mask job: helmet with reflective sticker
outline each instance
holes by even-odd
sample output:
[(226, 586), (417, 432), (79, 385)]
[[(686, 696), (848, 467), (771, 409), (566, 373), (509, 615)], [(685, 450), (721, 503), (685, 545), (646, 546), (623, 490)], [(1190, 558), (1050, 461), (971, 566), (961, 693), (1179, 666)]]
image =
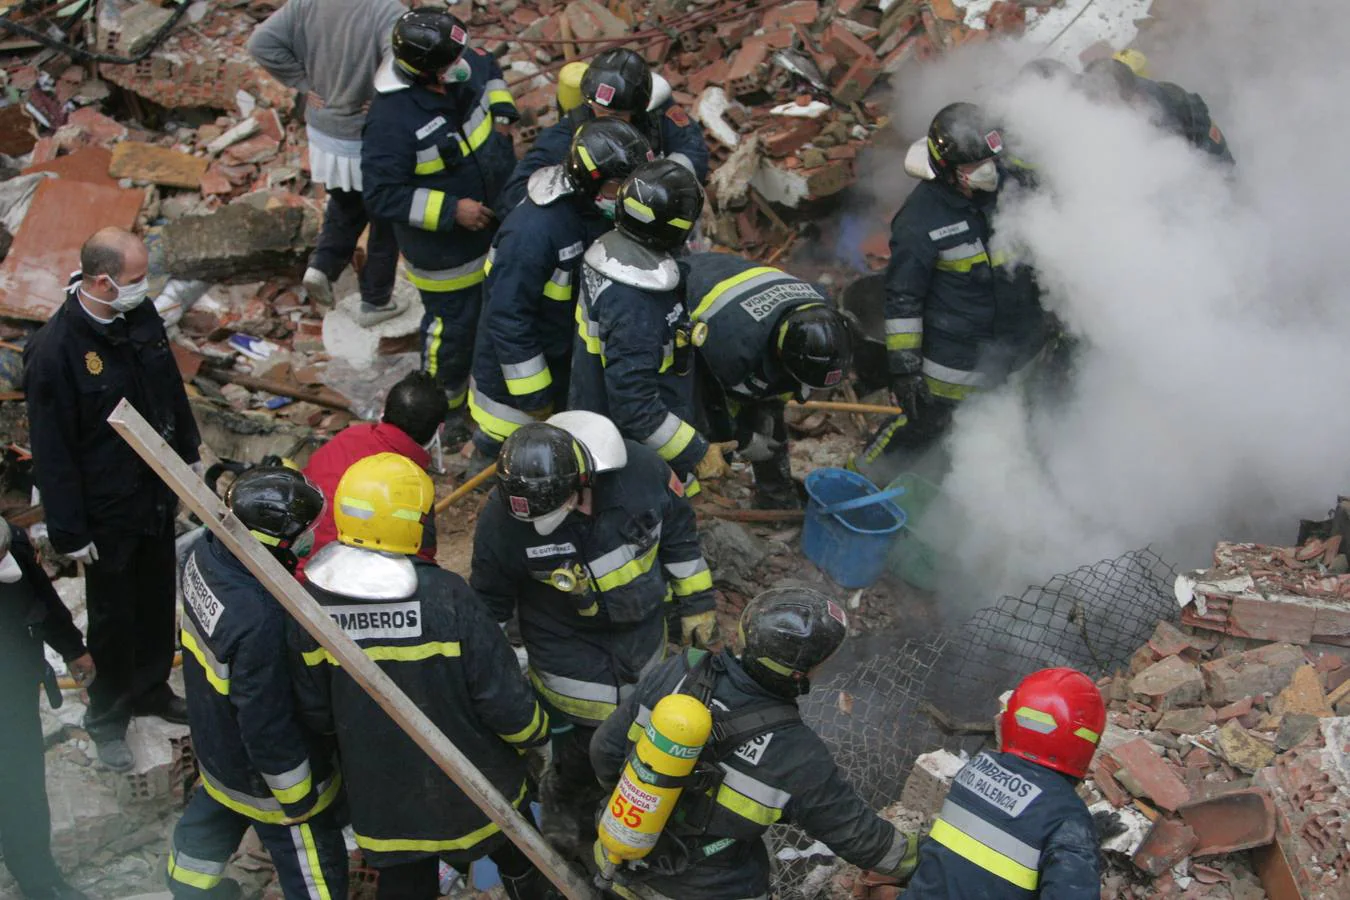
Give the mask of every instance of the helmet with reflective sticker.
[(340, 542), (346, 545), (404, 555), (414, 555), (421, 549), (425, 523), (432, 510), (434, 489), (431, 479), (421, 467), (405, 456), (386, 452), (361, 459), (348, 468), (340, 480), (334, 496), (334, 518)]
[(572, 187), (593, 198), (607, 181), (624, 181), (641, 165), (655, 158), (647, 139), (632, 125), (617, 118), (597, 118), (583, 123), (575, 132), (564, 168)]
[(585, 448), (566, 431), (556, 425), (537, 422), (521, 426), (512, 433), (503, 444), (498, 457), (497, 478), (503, 501), (512, 517), (522, 521), (530, 521), (557, 511), (582, 488), (588, 486), (594, 467)]
[(767, 590), (756, 597), (744, 608), (740, 622), (742, 650), (740, 661), (747, 673), (766, 690), (786, 698), (794, 698), (810, 691), (810, 672), (829, 659), (838, 649), (847, 635), (847, 618), (842, 608), (819, 591), (801, 587), (784, 587)]
[(469, 41), (466, 27), (459, 18), (442, 9), (423, 8), (404, 12), (395, 23), (392, 38), (393, 59), (397, 68), (412, 81), (423, 84), (435, 84), (442, 73), (460, 59)]
[(590, 63), (581, 79), (581, 93), (587, 101), (611, 111), (632, 113), (645, 112), (651, 100), (653, 89), (653, 78), (647, 63), (639, 53), (627, 48), (617, 48), (598, 53)]
[(1013, 691), (999, 721), (1000, 747), (1002, 751), (1076, 778), (1085, 777), (1105, 727), (1106, 713), (1103, 698), (1095, 683), (1086, 674), (1070, 668), (1049, 668), (1028, 675)]
[(928, 135), (929, 162), (934, 172), (948, 180), (954, 180), (956, 167), (993, 158), (1003, 151), (1002, 135), (980, 106), (966, 102), (956, 102), (945, 107), (933, 118)]
[(814, 388), (836, 387), (848, 373), (852, 360), (852, 335), (848, 323), (840, 312), (822, 304), (807, 304), (793, 309), (787, 316), (779, 332), (778, 347), (780, 361), (792, 376), (804, 385)]
[(653, 250), (670, 251), (681, 247), (688, 239), (702, 212), (704, 201), (703, 191), (694, 173), (680, 163), (667, 159), (659, 159), (642, 164), (625, 182), (618, 193), (615, 220), (617, 230), (634, 241)]

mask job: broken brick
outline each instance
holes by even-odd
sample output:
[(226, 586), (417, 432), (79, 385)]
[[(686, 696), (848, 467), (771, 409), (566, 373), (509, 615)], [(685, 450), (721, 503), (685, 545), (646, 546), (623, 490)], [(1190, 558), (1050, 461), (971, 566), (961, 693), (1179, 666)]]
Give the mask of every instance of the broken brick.
[(874, 57), (860, 57), (853, 63), (835, 86), (834, 95), (837, 101), (846, 105), (860, 101), (882, 72), (881, 63)]
[(121, 141), (114, 145), (107, 174), (115, 178), (129, 178), (135, 181), (189, 189), (198, 189), (207, 166), (207, 160), (172, 149), (134, 141)]
[(1195, 855), (1209, 855), (1231, 853), (1267, 844), (1275, 837), (1275, 810), (1271, 793), (1264, 788), (1256, 787), (1233, 791), (1181, 805), (1176, 811), (1182, 820), (1196, 835), (1197, 843), (1191, 852)]
[(1178, 655), (1185, 651), (1194, 647), (1191, 638), (1167, 621), (1159, 621), (1154, 632), (1147, 645), (1161, 658)]
[(809, 26), (813, 24), (819, 15), (819, 4), (814, 0), (797, 0), (778, 6), (769, 8), (764, 14), (760, 26), (768, 31), (783, 26), (794, 24)]
[(1215, 714), (1212, 708), (1205, 706), (1166, 711), (1154, 728), (1158, 731), (1179, 734), (1197, 734), (1205, 730), (1215, 722)]
[(1161, 875), (1186, 858), (1199, 841), (1196, 834), (1189, 826), (1175, 819), (1160, 817), (1154, 824), (1133, 857), (1134, 864), (1143, 871), (1156, 877)]
[(1300, 647), (1285, 643), (1267, 645), (1248, 651), (1219, 658), (1201, 665), (1209, 700), (1212, 704), (1227, 704), (1252, 696), (1277, 693), (1285, 687), (1296, 670), (1307, 662)]
[(1158, 755), (1151, 745), (1142, 738), (1136, 738), (1113, 749), (1110, 754), (1122, 768), (1122, 774), (1128, 774), (1143, 795), (1164, 809), (1175, 810), (1178, 805), (1190, 799), (1190, 792), (1171, 764)]
[(1267, 766), (1274, 760), (1275, 752), (1271, 745), (1252, 735), (1237, 721), (1230, 721), (1219, 730), (1216, 739), (1217, 749), (1224, 760), (1236, 768), (1249, 774)]
[(1252, 697), (1246, 697), (1215, 710), (1216, 717), (1216, 721), (1221, 722), (1246, 715), (1252, 711), (1254, 701)]
[(878, 58), (872, 48), (841, 23), (836, 21), (832, 23), (822, 36), (821, 41), (824, 50), (835, 57), (841, 64), (851, 67), (856, 60), (863, 59), (876, 63)]
[(1154, 709), (1160, 711), (1199, 703), (1204, 693), (1204, 679), (1196, 666), (1176, 656), (1168, 656), (1142, 671), (1130, 681), (1130, 688), (1133, 693), (1146, 699)]
[(1289, 684), (1271, 703), (1271, 712), (1278, 714), (1302, 713), (1322, 717), (1330, 717), (1334, 714), (1321, 685), (1316, 669), (1311, 665), (1304, 665), (1294, 672)]
[(253, 137), (230, 146), (222, 153), (222, 160), (238, 165), (259, 163), (275, 157), (281, 146), (277, 140), (264, 134), (258, 134)]

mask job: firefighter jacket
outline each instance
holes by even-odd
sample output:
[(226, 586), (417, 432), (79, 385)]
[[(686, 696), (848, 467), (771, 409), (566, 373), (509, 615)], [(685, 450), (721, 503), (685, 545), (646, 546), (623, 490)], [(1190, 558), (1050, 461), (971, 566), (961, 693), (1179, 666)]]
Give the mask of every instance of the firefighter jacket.
[(815, 287), (785, 273), (729, 253), (696, 253), (682, 259), (679, 266), (686, 271), (685, 287), (693, 321), (707, 323), (707, 335), (697, 350), (699, 357), (726, 392), (742, 400), (764, 400), (793, 392), (801, 386), (778, 362), (776, 348), (785, 315), (797, 308), (828, 303)]
[(667, 255), (657, 255), (612, 230), (592, 244), (586, 253), (576, 311), (577, 329), (568, 406), (599, 413), (610, 417), (625, 436), (657, 451), (682, 479), (688, 478), (707, 451), (708, 442), (693, 426), (693, 349), (689, 341), (691, 323), (685, 309), (675, 261)]
[[(575, 512), (552, 534), (541, 538), (531, 524), (511, 517), (500, 489), (493, 493), (480, 515), (475, 536), (471, 583), (496, 621), (506, 622), (516, 610), (529, 657), (530, 678), (546, 701), (573, 721), (592, 728), (607, 718), (642, 675), (664, 657), (666, 609), (673, 602), (680, 617), (715, 608), (711, 574), (701, 553), (693, 510), (683, 495), (681, 483), (655, 452), (628, 440), (626, 467), (597, 474), (592, 485), (590, 514)], [(554, 579), (558, 572), (567, 572), (576, 583), (571, 591)]]
[(367, 118), (362, 147), (362, 175), (366, 208), (372, 217), (392, 222), (412, 281), (419, 289), (443, 293), (467, 289), (482, 282), (484, 261), (492, 236), (491, 229), (469, 230), (456, 223), (457, 201), (468, 197), (490, 206), (515, 163), (512, 140), (494, 129), (494, 116), (519, 117), (499, 67), (492, 56), (476, 48), (464, 52), (472, 74), (468, 81), (445, 86), (443, 94), (402, 79), (387, 57), (376, 77), (376, 93)]
[[(899, 869), (910, 848), (906, 837), (863, 802), (838, 769), (823, 741), (795, 716), (785, 724), (755, 737), (716, 762), (718, 784), (686, 788), (661, 839), (646, 860), (648, 868), (621, 867), (617, 883), (640, 881), (643, 886), (667, 896), (697, 900), (733, 900), (766, 896), (770, 886), (770, 865), (763, 835), (772, 824), (794, 824), (859, 868), (890, 872)], [(659, 699), (684, 688), (696, 651), (664, 663), (645, 678), (592, 738), (591, 761), (601, 783), (612, 787)], [(710, 660), (715, 678), (711, 697), (714, 717), (795, 704), (771, 694), (754, 681), (732, 655), (721, 651)]]
[[(644, 115), (634, 117), (632, 124), (646, 137), (656, 156), (674, 159), (694, 172), (701, 183), (707, 180), (710, 155), (702, 127), (670, 98), (657, 104)], [(588, 105), (584, 104), (560, 118), (558, 122), (540, 132), (531, 148), (514, 167), (498, 201), (499, 215), (509, 212), (526, 197), (529, 178), (538, 169), (563, 162), (567, 158), (576, 128), (595, 117)]]
[[(1044, 341), (1045, 319), (1032, 271), (989, 246), (992, 233), (988, 219), (995, 210), (997, 194), (979, 191), (970, 199), (942, 180), (920, 181), (891, 222), (890, 261), (885, 284), (886, 343), (892, 375), (923, 373), (934, 396), (959, 401), (976, 390), (993, 385), (1033, 357)], [(1012, 179), (1005, 171), (1004, 183)]]
[(309, 817), (329, 807), (340, 793), (340, 777), (332, 762), (331, 741), (302, 727), (296, 710), (286, 652), (288, 615), (273, 597), (213, 534), (206, 534), (190, 550), (182, 571), (183, 610), (181, 638), (185, 689), (194, 748), (204, 789), (220, 804), (254, 821), (272, 824)]
[[(308, 590), (330, 616), (499, 790), (519, 808), (526, 796), (525, 749), (548, 741), (548, 718), (536, 700), (505, 637), (461, 577), (423, 561), (332, 544), (310, 561)], [(296, 687), (303, 716), (319, 730), (335, 733), (345, 768), (348, 800), (356, 842), (378, 868), (438, 854), (452, 864), (468, 862), (494, 850), (505, 838), (482, 812), (307, 633), (292, 631), (293, 653), (298, 657)], [(354, 569), (343, 581), (382, 584), (386, 599), (360, 599), (317, 587), (325, 564)]]
[(1075, 791), (1075, 783), (1067, 776), (1009, 754), (987, 751), (976, 756), (959, 771), (928, 838), (920, 845), (919, 862), (903, 900), (1016, 900), (1033, 897), (1042, 900), (1097, 900), (1101, 883), (1097, 833), (1091, 814)]
[(1183, 138), (1197, 148), (1229, 164), (1235, 162), (1222, 131), (1212, 120), (1207, 105), (1199, 95), (1188, 92), (1174, 83), (1154, 81), (1137, 77), (1138, 90), (1152, 106), (1158, 124), (1166, 130)]
[[(568, 193), (555, 197), (543, 184), (548, 178), (536, 179), (537, 190), (507, 216), (489, 251), (486, 302), (477, 333), (470, 403), (475, 422), (497, 441), (503, 440), (518, 426), (532, 421), (530, 413), (561, 410), (566, 403), (573, 339), (576, 282), (586, 247), (612, 226), (589, 199)], [(509, 265), (494, 266), (497, 259), (509, 260)], [(557, 169), (542, 174), (562, 175)]]
[(119, 559), (134, 545), (129, 536), (167, 534), (177, 507), (177, 498), (105, 420), (121, 400), (127, 398), (165, 441), (188, 463), (199, 461), (199, 434), (160, 316), (149, 299), (106, 326), (90, 317), (78, 301), (78, 275), (73, 278), (64, 303), (33, 336), (24, 349), (24, 380), (36, 477), (52, 542), (57, 551), (68, 553), (96, 541), (102, 562), (115, 571), (124, 565)]
[[(303, 563), (324, 547), (337, 539), (333, 499), (340, 480), (350, 466), (360, 460), (379, 453), (390, 452), (404, 456), (425, 470), (430, 464), (430, 454), (405, 432), (393, 425), (381, 422), (354, 424), (341, 431), (312, 455), (304, 470), (305, 477), (320, 490), (328, 502), (324, 512), (315, 523), (313, 549), (297, 569), (297, 575), (303, 572)], [(418, 555), (429, 562), (435, 562), (436, 540), (434, 517), (428, 517), (423, 532), (423, 545)]]
[[(22, 683), (28, 692), (40, 682), (46, 682), (49, 698), (56, 698), (53, 707), (60, 706), (61, 695), (55, 676), (43, 655), (42, 644), (46, 643), (68, 662), (85, 654), (86, 648), (80, 632), (40, 564), (24, 530), (0, 519), (0, 528), (9, 529), (11, 537), (9, 551), (23, 574), (18, 581), (0, 584), (0, 670), (7, 684)], [(24, 702), (31, 702), (31, 694), (27, 693)]]

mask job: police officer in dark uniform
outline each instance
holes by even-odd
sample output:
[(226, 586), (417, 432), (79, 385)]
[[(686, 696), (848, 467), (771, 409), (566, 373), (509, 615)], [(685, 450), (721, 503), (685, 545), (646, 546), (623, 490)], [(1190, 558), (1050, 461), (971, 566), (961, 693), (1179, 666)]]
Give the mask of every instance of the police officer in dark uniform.
[(742, 900), (770, 895), (770, 863), (763, 836), (772, 824), (795, 824), (848, 862), (880, 874), (902, 877), (912, 871), (917, 857), (917, 835), (903, 833), (875, 813), (841, 775), (824, 743), (800, 718), (795, 700), (809, 691), (811, 674), (839, 648), (847, 633), (846, 613), (821, 593), (807, 588), (774, 588), (747, 604), (741, 619), (744, 646), (739, 657), (725, 651), (707, 655), (694, 650), (670, 660), (649, 673), (593, 737), (590, 756), (601, 782), (612, 788), (658, 701), (673, 693), (691, 694), (712, 710), (715, 736), (703, 749), (691, 783), (685, 787), (666, 830), (641, 865), (608, 866), (596, 845), (596, 860), (621, 898), (647, 900)]
[(790, 472), (786, 426), (783, 416), (785, 400), (839, 384), (851, 366), (852, 340), (846, 320), (815, 287), (786, 273), (729, 253), (694, 253), (680, 261), (694, 329), (699, 378), (697, 388), (713, 442), (736, 440), (738, 454), (751, 462), (755, 477), (754, 506), (773, 509), (799, 508), (802, 503)]
[(42, 682), (53, 707), (61, 706), (61, 695), (54, 673), (42, 655), (44, 642), (62, 656), (76, 682), (85, 686), (94, 678), (95, 666), (72, 619), (37, 560), (25, 533), (0, 519), (0, 758), (5, 762), (0, 768), (0, 842), (6, 864), (26, 900), (87, 900), (85, 895), (65, 882), (52, 857), (50, 842), (50, 812), (46, 793), (44, 742), (34, 689)]
[(419, 288), (425, 309), (423, 320), (423, 368), (445, 387), (449, 410), (446, 443), (461, 442), (469, 437), (464, 409), (476, 327), (482, 300), (483, 269), (496, 221), (490, 208), (515, 161), (513, 145), (505, 130), (519, 117), (495, 58), (479, 49), (466, 50), (469, 38), (463, 22), (442, 9), (417, 9), (404, 14), (394, 27), (392, 56), (386, 59), (375, 78), (376, 95), (367, 118), (362, 147), (362, 173), (366, 206), (373, 217), (393, 222), (411, 282)]
[(1208, 106), (1200, 96), (1170, 82), (1159, 82), (1137, 75), (1129, 65), (1114, 57), (1105, 57), (1093, 61), (1085, 67), (1081, 81), (1089, 95), (1101, 99), (1118, 101), (1148, 110), (1151, 118), (1163, 130), (1181, 137), (1193, 146), (1229, 165), (1236, 164), (1225, 137), (1210, 115)]
[[(617, 119), (597, 119), (581, 125), (565, 163), (537, 170), (530, 180), (529, 196), (507, 216), (489, 254), (486, 304), (477, 339), (469, 398), (470, 412), (477, 426), (474, 439), (480, 469), (494, 460), (502, 442), (515, 428), (567, 407), (575, 311), (574, 291), (586, 247), (611, 228), (617, 190), (635, 168), (653, 157), (647, 141), (630, 125)], [(510, 264), (493, 267), (497, 257)]]
[[(223, 875), (245, 832), (252, 827), (270, 855), (286, 900), (325, 900), (347, 896), (347, 856), (335, 803), (341, 788), (329, 741), (303, 728), (296, 712), (287, 660), (287, 612), (212, 533), (196, 542), (184, 565), (182, 639), (189, 717), (201, 779), (174, 831), (167, 867), (168, 886), (175, 898), (227, 898), (239, 896), (239, 885)], [(324, 496), (299, 472), (281, 465), (252, 467), (231, 484), (226, 504), (260, 543), (291, 572), (313, 538), (312, 526), (324, 509)]]
[(145, 303), (148, 254), (140, 238), (119, 228), (106, 228), (93, 235), (81, 249), (81, 272), (72, 279), (65, 302), (24, 347), (25, 386), (36, 478), (53, 547), (85, 564), (89, 648), (101, 674), (90, 690), (90, 705), (85, 725), (104, 764), (121, 772), (134, 764), (124, 737), (130, 715), (157, 715), (169, 721), (186, 723), (186, 707), (167, 685), (175, 647), (175, 559), (173, 522), (178, 499), (105, 420), (125, 397), (183, 459), (200, 471), (198, 432), (162, 322), (152, 303)]
[[(407, 457), (385, 452), (360, 460), (347, 469), (331, 501), (339, 537), (307, 562), (308, 589), (323, 608), (516, 808), (529, 808), (524, 750), (548, 742), (549, 719), (536, 700), (503, 633), (460, 577), (416, 558), (434, 498), (431, 478)], [(439, 859), (467, 871), (467, 864), (486, 855), (495, 860), (509, 900), (544, 900), (555, 895), (544, 876), (309, 634), (293, 629), (293, 656), (297, 656), (296, 687), (303, 716), (319, 731), (337, 733), (356, 843), (379, 874), (377, 893), (379, 900), (432, 900), (439, 896)]]
[(505, 623), (517, 612), (533, 685), (550, 708), (554, 724), (553, 763), (541, 784), (544, 834), (565, 852), (587, 854), (594, 831), (590, 813), (600, 794), (586, 754), (593, 730), (611, 714), (644, 672), (658, 664), (665, 654), (667, 610), (674, 607), (684, 640), (702, 646), (717, 640), (711, 573), (701, 554), (693, 511), (682, 495), (682, 484), (655, 452), (623, 437), (611, 421), (591, 412), (569, 411), (516, 430), (503, 445), (498, 465), (499, 484), (480, 513), (475, 538), (471, 583), (496, 621)]
[(1001, 164), (1002, 137), (980, 108), (967, 102), (945, 106), (932, 121), (928, 137), (928, 163), (936, 177), (916, 186), (891, 223), (891, 257), (886, 274), (885, 297), (886, 338), (892, 390), (905, 414), (885, 425), (863, 453), (865, 463), (874, 463), (890, 447), (920, 453), (945, 433), (957, 404), (974, 392), (994, 386), (1033, 358), (1045, 342), (1047, 325), (1032, 270), (989, 246), (993, 234), (990, 222), (1003, 186), (1023, 176), (1020, 170)]
[(693, 171), (701, 184), (707, 179), (710, 155), (702, 128), (671, 98), (669, 85), (664, 78), (653, 74), (640, 54), (628, 48), (618, 48), (601, 52), (590, 63), (582, 77), (581, 88), (585, 103), (562, 116), (560, 121), (539, 133), (533, 146), (517, 164), (501, 194), (497, 208), (502, 214), (514, 208), (526, 196), (529, 178), (537, 169), (564, 162), (574, 134), (581, 124), (598, 116), (615, 116), (630, 122), (643, 134), (657, 156), (676, 161)]
[(681, 291), (679, 271), (672, 253), (684, 245), (703, 208), (703, 191), (688, 170), (670, 160), (658, 160), (639, 167), (618, 192), (615, 229), (601, 237), (587, 250), (576, 314), (578, 331), (569, 397), (570, 408), (597, 412), (611, 418), (625, 436), (656, 451), (687, 484), (687, 494), (697, 493), (696, 468), (710, 453), (709, 443), (693, 426), (693, 363), (692, 326)]
[(1075, 788), (1087, 772), (1106, 723), (1104, 701), (1092, 679), (1074, 669), (1056, 668), (1032, 673), (1014, 690), (999, 719), (999, 752), (980, 752), (957, 775), (928, 837), (920, 847), (920, 859), (903, 900), (1096, 900), (1101, 894), (1101, 878), (1097, 827)]

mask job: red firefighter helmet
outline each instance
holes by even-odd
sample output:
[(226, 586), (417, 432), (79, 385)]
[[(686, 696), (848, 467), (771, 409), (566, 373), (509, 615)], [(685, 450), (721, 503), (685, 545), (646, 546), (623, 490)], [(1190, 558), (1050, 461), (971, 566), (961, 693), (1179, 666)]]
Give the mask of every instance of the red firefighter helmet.
[(1013, 692), (1000, 718), (1000, 750), (1079, 779), (1085, 777), (1105, 726), (1105, 705), (1100, 692), (1089, 676), (1070, 668), (1052, 668), (1038, 671), (1026, 677)]

